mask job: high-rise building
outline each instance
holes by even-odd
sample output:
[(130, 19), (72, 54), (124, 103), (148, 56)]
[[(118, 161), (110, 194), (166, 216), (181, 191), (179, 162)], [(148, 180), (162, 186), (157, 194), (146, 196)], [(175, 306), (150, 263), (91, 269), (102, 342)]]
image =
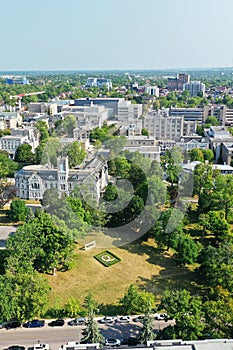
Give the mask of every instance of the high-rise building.
[(183, 89), (183, 84), (191, 82), (190, 81), (190, 75), (188, 74), (178, 74), (177, 77), (173, 78), (168, 78), (168, 85), (167, 87), (169, 91), (182, 91)]
[(205, 84), (200, 82), (201, 81), (195, 81), (188, 83), (184, 83), (183, 86), (183, 91), (188, 91), (190, 92), (190, 96), (196, 96), (200, 94), (203, 96), (205, 92)]
[(156, 86), (145, 86), (145, 93), (146, 93), (153, 96), (159, 97), (159, 88)]

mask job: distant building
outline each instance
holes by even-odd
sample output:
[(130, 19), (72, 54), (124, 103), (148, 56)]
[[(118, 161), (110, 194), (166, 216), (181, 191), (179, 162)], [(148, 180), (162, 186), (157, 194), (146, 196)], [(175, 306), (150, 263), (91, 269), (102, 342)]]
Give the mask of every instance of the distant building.
[(53, 115), (57, 113), (58, 113), (57, 103), (49, 103), (39, 102), (37, 103), (29, 103), (28, 108), (28, 112), (32, 114), (35, 113), (39, 113), (39, 114), (43, 113), (47, 113), (52, 116)]
[(200, 107), (194, 108), (175, 108), (171, 107), (169, 110), (169, 115), (172, 116), (182, 116), (184, 117), (184, 121), (196, 121), (198, 126), (199, 125), (202, 126), (204, 119), (204, 112), (203, 108), (198, 108)]
[(160, 153), (161, 151), (159, 146), (137, 146), (129, 147), (131, 146), (126, 146), (125, 145), (124, 150), (131, 152), (137, 152), (141, 154), (144, 158), (148, 158), (152, 160), (157, 160), (159, 163), (160, 161)]
[(108, 90), (112, 89), (112, 83), (110, 79), (102, 78), (95, 78), (89, 77), (86, 82), (85, 87), (97, 87), (102, 88), (106, 87)]
[(35, 148), (39, 146), (39, 134), (37, 130), (33, 128), (23, 128), (21, 129), (15, 129), (11, 130), (11, 135), (7, 135), (0, 138), (0, 149), (8, 152), (9, 156), (13, 159), (15, 157), (15, 153), (18, 147), (22, 144), (29, 144), (32, 148), (32, 152), (34, 152)]
[(159, 88), (156, 86), (145, 86), (145, 93), (146, 93), (153, 96), (159, 97)]
[(126, 99), (122, 98), (78, 98), (80, 99), (75, 99), (74, 104), (76, 106), (83, 106), (100, 105), (105, 107), (106, 108), (112, 108), (113, 110), (113, 115), (117, 115), (118, 113), (118, 103), (123, 101)]
[(157, 145), (156, 141), (154, 137), (144, 136), (131, 136), (127, 137), (127, 142), (126, 146), (129, 147), (133, 147), (150, 146), (157, 146)]
[(22, 116), (18, 113), (20, 112), (0, 112), (0, 130), (9, 129), (14, 129), (22, 125)]
[(195, 121), (185, 121), (183, 115), (174, 115), (170, 116), (165, 113), (155, 112), (157, 111), (150, 111), (145, 117), (143, 121), (143, 126), (149, 133), (149, 135), (154, 137), (158, 140), (167, 140), (165, 139), (174, 140), (178, 140), (184, 135), (191, 135), (196, 132), (197, 122)]
[(25, 77), (8, 77), (10, 78), (6, 78), (6, 83), (11, 85), (14, 84), (26, 85), (29, 84), (29, 80)]
[(209, 149), (209, 142), (204, 138), (200, 136), (184, 136), (175, 144), (178, 146), (183, 150), (181, 151), (186, 151), (186, 152), (190, 151), (195, 148), (202, 149)]
[(170, 139), (171, 140), (178, 140), (183, 134), (183, 132), (184, 120), (182, 116), (167, 116), (159, 114), (156, 112), (150, 112), (144, 119), (144, 128), (149, 131), (149, 135), (154, 137), (158, 140)]
[(225, 164), (232, 165), (233, 163), (233, 142), (223, 142), (222, 144), (221, 142), (221, 146), (220, 157), (221, 161)]
[(132, 123), (140, 118), (142, 114), (142, 104), (132, 104), (131, 101), (124, 101), (118, 103), (118, 111), (117, 120), (123, 122), (127, 119), (127, 123)]
[(170, 91), (182, 91), (183, 89), (183, 84), (191, 82), (190, 81), (190, 75), (188, 74), (178, 74), (177, 77), (173, 78), (168, 78), (168, 84), (167, 89)]
[(102, 127), (105, 120), (107, 120), (113, 114), (113, 110), (110, 108), (106, 108), (103, 106), (93, 105), (93, 104), (89, 106), (64, 106), (61, 111), (60, 115), (64, 118), (69, 115), (72, 115), (76, 117), (78, 124), (79, 127), (87, 125), (92, 129), (96, 127)]
[[(215, 170), (219, 170), (219, 172), (223, 175), (229, 174), (233, 174), (233, 167), (229, 165), (221, 164), (212, 164), (212, 169)], [(202, 163), (199, 161), (194, 161), (182, 165), (182, 167), (183, 171), (188, 173), (192, 173), (194, 172), (197, 165)]]
[(189, 91), (191, 97), (197, 96), (200, 95), (204, 96), (205, 92), (205, 84), (200, 82), (201, 81), (195, 81), (188, 83), (184, 83), (183, 86), (183, 91)]
[(222, 126), (211, 126), (210, 129), (205, 129), (205, 135), (207, 139), (210, 144), (210, 148), (215, 152), (216, 158), (215, 157), (216, 161), (222, 160), (221, 159), (221, 144), (224, 143), (232, 143), (233, 145), (233, 137), (230, 133), (226, 127)]

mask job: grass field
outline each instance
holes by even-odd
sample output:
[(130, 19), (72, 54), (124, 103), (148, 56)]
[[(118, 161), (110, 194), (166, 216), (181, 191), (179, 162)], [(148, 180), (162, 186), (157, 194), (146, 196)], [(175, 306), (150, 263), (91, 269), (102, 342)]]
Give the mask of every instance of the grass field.
[(77, 297), (82, 303), (86, 294), (91, 290), (94, 296), (100, 305), (100, 312), (104, 310), (110, 310), (113, 304), (117, 304), (131, 283), (136, 284), (142, 289), (152, 292), (159, 297), (166, 288), (186, 288), (193, 291), (195, 290), (194, 274), (191, 269), (182, 268), (177, 266), (172, 256), (172, 252), (162, 252), (157, 248), (153, 239), (143, 242), (136, 242), (124, 247), (117, 247), (111, 248), (111, 252), (122, 260), (109, 268), (104, 267), (93, 257), (101, 252), (104, 248), (93, 248), (86, 251), (82, 249), (82, 245), (77, 246), (75, 260), (75, 266), (72, 270), (65, 272), (58, 272), (56, 276), (46, 276), (52, 288), (50, 298), (50, 307), (56, 309), (62, 307), (67, 301), (69, 297)]

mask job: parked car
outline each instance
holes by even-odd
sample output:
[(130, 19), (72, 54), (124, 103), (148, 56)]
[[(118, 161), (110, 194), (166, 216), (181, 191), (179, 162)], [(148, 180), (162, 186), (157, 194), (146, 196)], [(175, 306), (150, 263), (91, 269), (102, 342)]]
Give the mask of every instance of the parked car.
[(63, 319), (58, 319), (56, 320), (55, 320), (49, 323), (48, 325), (52, 327), (57, 326), (64, 326), (65, 322)]
[(68, 325), (72, 326), (85, 325), (87, 323), (85, 318), (76, 318), (68, 322)]
[(128, 337), (130, 338), (123, 339), (123, 341), (121, 343), (122, 345), (135, 346), (139, 344), (140, 344), (140, 343), (137, 337)]
[(129, 323), (130, 321), (130, 317), (128, 316), (121, 316), (117, 318), (117, 322), (120, 323)]
[(33, 345), (33, 350), (49, 350), (50, 349), (49, 344), (45, 344), (37, 343)]
[(36, 320), (29, 321), (24, 324), (24, 327), (29, 328), (39, 328), (44, 326), (45, 325), (45, 321), (44, 320), (34, 319)]
[(103, 318), (99, 320), (99, 322), (104, 324), (105, 323), (113, 323), (115, 319), (113, 319), (115, 318), (110, 316), (107, 316), (103, 317)]
[(156, 314), (155, 316), (155, 320), (165, 320), (169, 318), (169, 317), (166, 313), (162, 313), (160, 314)]
[(21, 323), (17, 320), (9, 320), (11, 321), (2, 322), (4, 323), (0, 324), (0, 328), (12, 329), (17, 328), (21, 326)]
[(143, 315), (138, 315), (137, 317), (132, 320), (135, 322), (142, 322), (144, 317)]
[(108, 346), (119, 346), (121, 345), (121, 341), (119, 339), (115, 338), (106, 338), (105, 341), (105, 345)]
[(14, 345), (10, 346), (6, 349), (9, 350), (25, 350), (25, 347), (23, 346), (17, 345)]

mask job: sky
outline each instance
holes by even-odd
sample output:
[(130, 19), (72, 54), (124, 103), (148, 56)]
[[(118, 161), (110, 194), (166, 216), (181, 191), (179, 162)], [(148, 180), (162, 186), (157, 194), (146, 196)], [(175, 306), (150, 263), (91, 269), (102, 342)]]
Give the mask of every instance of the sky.
[(70, 70), (153, 69), (178, 68), (220, 67), (233, 66), (233, 29), (232, 22), (233, 0), (64, 0), (0, 0), (1, 18), (0, 71), (7, 70)]

